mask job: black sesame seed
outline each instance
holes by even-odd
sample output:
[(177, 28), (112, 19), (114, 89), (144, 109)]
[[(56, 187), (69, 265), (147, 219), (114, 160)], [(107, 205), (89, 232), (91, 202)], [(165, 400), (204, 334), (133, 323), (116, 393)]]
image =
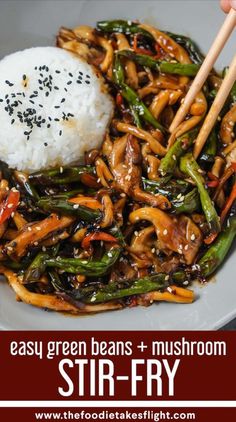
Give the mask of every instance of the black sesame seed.
[(68, 81), (67, 84), (68, 85), (72, 84), (72, 81)]
[(68, 92), (67, 88), (64, 88), (65, 91)]
[(73, 74), (70, 72), (67, 74), (71, 77), (73, 77)]
[(39, 107), (43, 108), (43, 105), (42, 104), (38, 104), (39, 106)]
[(55, 90), (59, 90), (59, 87), (55, 86), (54, 87)]
[(44, 119), (42, 119), (42, 123), (45, 123), (47, 121)]
[(55, 70), (55, 74), (56, 73), (58, 74), (62, 72), (59, 70)]
[(80, 73), (78, 74), (83, 75), (83, 72), (81, 71), (78, 72)]
[(0, 102), (3, 102), (3, 99), (0, 99)]
[(37, 70), (37, 66), (33, 69)]
[(6, 100), (9, 96), (7, 93), (5, 96), (5, 98)]
[(9, 84), (7, 84), (11, 87), (15, 85), (14, 84), (9, 82)]
[(59, 106), (54, 106), (55, 109), (59, 109), (61, 107)]
[(87, 74), (86, 75), (87, 78), (91, 78), (91, 76)]
[(30, 103), (34, 104), (36, 103), (32, 100), (29, 100)]
[(26, 80), (26, 76), (27, 75), (23, 74), (22, 79), (25, 80)]
[(40, 84), (44, 83), (42, 81), (42, 80), (39, 79), (38, 82)]
[(44, 145), (46, 148), (48, 145), (48, 143), (45, 142)]
[(79, 80), (75, 81), (79, 84), (82, 84), (82, 81)]
[(48, 90), (45, 94), (46, 98), (47, 96), (48, 98), (49, 94)]
[(65, 102), (65, 98), (62, 98), (61, 103), (64, 103)]
[(85, 80), (86, 85), (87, 84), (90, 84), (90, 81)]
[(54, 118), (54, 121), (58, 121), (57, 122), (61, 120), (57, 118)]
[(63, 135), (62, 134), (62, 130), (59, 131), (59, 136)]
[(48, 123), (47, 128), (50, 128), (52, 126), (49, 124)]
[(51, 121), (52, 121), (52, 119), (49, 115), (48, 120)]
[(43, 90), (43, 86), (42, 88), (40, 85), (39, 90)]
[(12, 119), (11, 122), (12, 125), (15, 121), (15, 119)]

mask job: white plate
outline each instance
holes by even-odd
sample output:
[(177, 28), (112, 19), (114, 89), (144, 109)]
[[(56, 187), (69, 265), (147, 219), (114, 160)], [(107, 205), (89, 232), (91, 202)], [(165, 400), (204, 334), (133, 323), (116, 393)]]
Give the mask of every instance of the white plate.
[[(191, 35), (206, 53), (223, 19), (223, 15), (219, 8), (218, 1), (112, 1), (19, 1), (7, 1), (0, 1), (0, 58), (10, 52), (32, 46), (53, 44), (55, 35), (61, 25), (71, 27), (81, 24), (94, 24), (97, 20), (121, 18), (128, 19), (139, 19), (156, 25), (161, 28), (175, 32)], [(136, 308), (84, 317), (73, 317), (61, 315), (56, 313), (43, 311), (15, 301), (14, 294), (5, 282), (0, 283), (0, 328), (5, 329), (28, 330), (109, 330), (158, 330), (183, 329), (188, 330), (217, 329), (236, 316), (235, 251), (227, 260), (224, 266), (217, 274), (216, 281), (210, 283), (205, 287), (197, 288), (198, 298), (192, 305), (164, 304), (154, 305), (148, 308)], [(219, 63), (220, 68), (229, 63), (234, 53), (233, 36), (221, 56)]]

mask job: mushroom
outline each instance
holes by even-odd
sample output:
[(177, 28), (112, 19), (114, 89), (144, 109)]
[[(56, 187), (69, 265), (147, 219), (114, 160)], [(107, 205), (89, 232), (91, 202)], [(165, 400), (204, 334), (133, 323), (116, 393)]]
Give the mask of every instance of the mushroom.
[(115, 188), (126, 193), (137, 201), (147, 203), (153, 206), (165, 209), (170, 207), (169, 200), (162, 195), (153, 195), (144, 191), (140, 188), (141, 182), (141, 152), (139, 144), (136, 137), (130, 135), (126, 135), (123, 137), (118, 139), (114, 142), (112, 151), (109, 157), (110, 168), (111, 168), (114, 178), (113, 184)]
[(235, 105), (231, 107), (231, 109), (227, 112), (222, 120), (221, 126), (220, 129), (220, 135), (221, 139), (224, 144), (229, 144), (233, 141), (234, 137), (234, 126), (236, 122), (236, 103)]
[(132, 212), (129, 217), (130, 222), (133, 224), (137, 223), (143, 220), (146, 220), (150, 222), (154, 225), (158, 239), (159, 248), (163, 250), (169, 250), (177, 253), (184, 257), (186, 263), (190, 265), (193, 261), (197, 253), (202, 242), (202, 234), (200, 230), (189, 217), (185, 216), (176, 217), (172, 217), (157, 208), (147, 207), (145, 208), (140, 208)]

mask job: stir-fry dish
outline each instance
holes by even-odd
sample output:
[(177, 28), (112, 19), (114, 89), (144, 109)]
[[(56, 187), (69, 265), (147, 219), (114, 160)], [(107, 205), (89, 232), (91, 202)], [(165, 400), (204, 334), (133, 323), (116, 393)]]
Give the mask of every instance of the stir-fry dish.
[(206, 282), (224, 261), (233, 243), (236, 233), (236, 145), (234, 128), (236, 119), (236, 82), (213, 130), (202, 150), (197, 154), (195, 148), (195, 139), (226, 72), (227, 68), (220, 74), (213, 70), (192, 105), (186, 118), (173, 133), (168, 132), (170, 125), (203, 60), (203, 56), (194, 42), (185, 36), (173, 34), (139, 22), (117, 20), (98, 22), (96, 28), (81, 26), (73, 29), (61, 28), (57, 37), (57, 47), (72, 52), (87, 62), (104, 78), (107, 89), (114, 101), (114, 112), (101, 147), (91, 149), (88, 143), (83, 162), (28, 172), (12, 169), (2, 161), (0, 165), (0, 238), (0, 270), (16, 294), (17, 300), (42, 308), (78, 314), (112, 310), (141, 305), (148, 306), (159, 301), (190, 303), (194, 301), (194, 292), (191, 288), (192, 281)]

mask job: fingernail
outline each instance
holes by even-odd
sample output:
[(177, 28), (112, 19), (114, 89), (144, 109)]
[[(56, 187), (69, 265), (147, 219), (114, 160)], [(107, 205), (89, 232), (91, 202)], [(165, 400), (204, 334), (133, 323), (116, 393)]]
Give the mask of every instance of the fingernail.
[(236, 0), (231, 0), (230, 4), (231, 2), (231, 7), (235, 9), (236, 11)]

